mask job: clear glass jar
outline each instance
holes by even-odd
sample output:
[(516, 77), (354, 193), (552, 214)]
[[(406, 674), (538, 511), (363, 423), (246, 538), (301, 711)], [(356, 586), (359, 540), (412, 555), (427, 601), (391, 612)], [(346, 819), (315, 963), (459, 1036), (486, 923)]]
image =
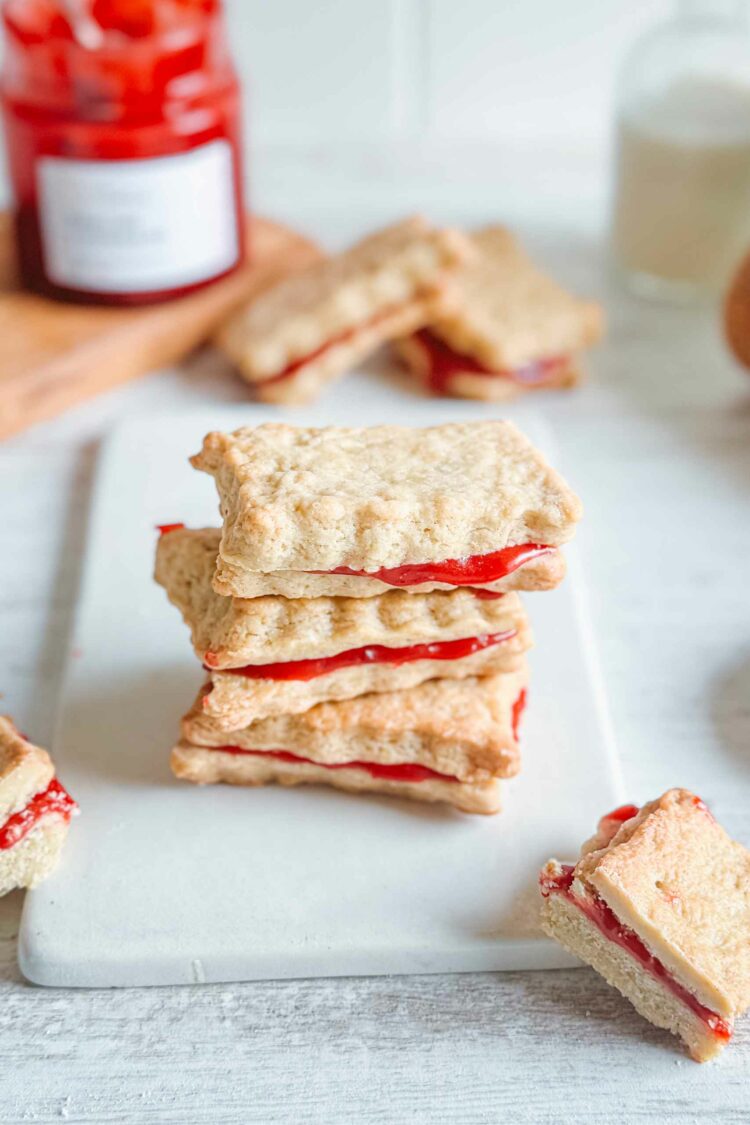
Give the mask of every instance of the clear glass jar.
[(720, 293), (750, 242), (750, 28), (745, 0), (680, 0), (674, 18), (641, 37), (625, 60), (618, 87), (616, 161), (612, 225), (614, 260), (629, 286), (640, 294), (673, 300), (689, 301)]

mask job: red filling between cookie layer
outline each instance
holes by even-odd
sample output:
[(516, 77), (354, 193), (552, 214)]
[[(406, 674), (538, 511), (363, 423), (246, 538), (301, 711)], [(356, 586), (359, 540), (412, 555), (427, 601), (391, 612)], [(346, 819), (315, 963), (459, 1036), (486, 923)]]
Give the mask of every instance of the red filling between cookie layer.
[(317, 360), (337, 346), (347, 343), (360, 333), (374, 327), (391, 317), (405, 306), (395, 305), (386, 309), (369, 319), (329, 338), (316, 349), (298, 358), (287, 365), (282, 371), (259, 381), (264, 385), (275, 383), (291, 377), (296, 374), (303, 368)]
[[(366, 646), (349, 650), (327, 657), (246, 666), (228, 669), (232, 674), (258, 679), (307, 681), (345, 667), (385, 663), (395, 665), (422, 660), (454, 660), (466, 657), (509, 640), (517, 635), (517, 630), (513, 629), (502, 632), (444, 642), (438, 642), (393, 648), (380, 645)], [(210, 670), (215, 667), (216, 655), (206, 651), (204, 667)]]
[(517, 742), (519, 739), (519, 735), (520, 723), (527, 704), (527, 689), (523, 688), (512, 706), (511, 719), (513, 737)]
[(55, 814), (68, 821), (77, 807), (76, 803), (57, 779), (53, 778), (46, 790), (35, 795), (24, 808), (8, 818), (0, 829), (0, 850), (8, 850), (18, 843), (36, 826), (43, 817)]
[(358, 769), (368, 773), (374, 778), (410, 782), (419, 782), (429, 780), (438, 780), (446, 782), (459, 782), (460, 778), (443, 774), (421, 765), (409, 763), (403, 763), (390, 765), (356, 760), (340, 763), (328, 763), (316, 762), (308, 758), (282, 750), (265, 751), (245, 749), (233, 746), (221, 746), (214, 749), (226, 753), (264, 757), (271, 757), (277, 760), (294, 764), (304, 763), (319, 766), (328, 770)]
[(602, 820), (623, 823), (637, 815), (640, 811), (638, 806), (630, 804), (626, 804), (615, 809), (600, 819)]
[(488, 377), (506, 379), (522, 386), (540, 386), (552, 381), (570, 366), (570, 358), (566, 355), (541, 358), (514, 368), (494, 369), (488, 367), (475, 358), (457, 351), (426, 328), (415, 333), (415, 339), (424, 351), (429, 365), (427, 378), (430, 389), (439, 394), (446, 392), (451, 378), (466, 373)]
[[(358, 769), (368, 773), (374, 778), (410, 782), (417, 782), (432, 780), (460, 783), (460, 778), (444, 774), (418, 764), (409, 763), (387, 764), (357, 760), (340, 763), (323, 763), (283, 750), (253, 750), (225, 744), (211, 749), (230, 754), (263, 757), (271, 757), (277, 760), (293, 764), (305, 763), (320, 766), (329, 770)], [(512, 706), (512, 722), (514, 738), (518, 739), (518, 725), (526, 703), (526, 692), (524, 688)]]
[[(598, 897), (581, 901), (571, 890), (575, 868), (571, 865), (562, 865), (560, 876), (552, 877), (543, 873), (540, 877), (541, 895), (560, 894), (584, 913), (606, 938), (627, 951), (647, 972), (660, 981), (687, 1007), (704, 1023), (716, 1038), (727, 1041), (732, 1037), (732, 1027), (723, 1018), (703, 1005), (681, 984), (677, 981), (665, 967), (648, 949), (635, 932), (621, 923), (608, 905)], [(615, 810), (615, 813), (626, 810), (629, 806), (624, 806), (622, 810)]]
[(549, 545), (529, 543), (507, 547), (491, 553), (437, 562), (406, 564), (391, 568), (384, 568), (371, 572), (341, 566), (329, 571), (311, 571), (317, 574), (340, 574), (377, 579), (389, 585), (404, 587), (431, 582), (438, 582), (458, 586), (489, 583), (505, 577), (533, 559), (556, 552), (557, 548)]

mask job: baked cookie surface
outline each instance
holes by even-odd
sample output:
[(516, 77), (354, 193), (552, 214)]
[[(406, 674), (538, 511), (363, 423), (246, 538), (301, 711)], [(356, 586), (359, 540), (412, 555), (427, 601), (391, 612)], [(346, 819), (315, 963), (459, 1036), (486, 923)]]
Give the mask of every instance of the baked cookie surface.
[(383, 342), (417, 329), (439, 313), (446, 300), (446, 284), (450, 273), (472, 255), (471, 242), (457, 231), (438, 229), (416, 216), (374, 233), (341, 254), (335, 255), (281, 280), (233, 316), (220, 331), (216, 339), (260, 397), (273, 402), (302, 403), (314, 397), (323, 386), (365, 358)]
[(581, 859), (574, 867), (551, 860), (539, 878), (544, 900), (542, 924), (548, 933), (592, 965), (620, 990), (646, 1018), (682, 1037), (698, 1062), (718, 1054), (731, 1036), (733, 1019), (750, 1006), (750, 853), (727, 835), (700, 799), (686, 790), (674, 789), (642, 807), (626, 806), (601, 820), (597, 833), (584, 845)]
[(34, 887), (50, 874), (57, 864), (68, 829), (69, 820), (76, 809), (75, 803), (56, 779), (52, 760), (46, 751), (32, 743), (19, 732), (9, 717), (0, 715), (0, 896), (18, 887)]
[(519, 769), (517, 730), (526, 678), (525, 668), (510, 674), (450, 681), (431, 681), (405, 691), (367, 695), (341, 702), (322, 703), (303, 713), (267, 718), (230, 732), (218, 726), (202, 708), (201, 693), (182, 723), (182, 739), (194, 745), (219, 748), (229, 746), (241, 751), (286, 752), (326, 766), (361, 761), (387, 765), (420, 765), (462, 781), (487, 781), (494, 777), (512, 777)]
[(364, 646), (386, 646), (392, 649), (514, 631), (528, 635), (528, 621), (517, 593), (491, 599), (476, 596), (469, 588), (418, 595), (394, 589), (370, 599), (329, 597), (292, 599), (276, 596), (249, 598), (219, 596), (211, 587), (222, 533), (214, 529), (178, 529), (161, 536), (157, 546), (155, 576), (190, 628), (196, 656), (211, 669), (226, 670), (246, 665), (325, 658)]
[(503, 401), (527, 390), (572, 386), (580, 380), (579, 354), (603, 335), (603, 316), (600, 304), (574, 296), (537, 267), (512, 233), (502, 226), (489, 226), (470, 235), (476, 255), (458, 270), (453, 281), (453, 298), (449, 309), (423, 329), (397, 342), (396, 349), (410, 370), (420, 378), (433, 393), (491, 401)]
[[(401, 586), (401, 577), (390, 575), (390, 569), (469, 560), (498, 555), (502, 550), (542, 548), (547, 556), (572, 537), (581, 512), (580, 500), (511, 422), (487, 421), (411, 429), (388, 425), (357, 429), (302, 429), (276, 423), (207, 436), (192, 465), (215, 476), (224, 522), (215, 582), (216, 591), (244, 596), (245, 590), (237, 574), (263, 574), (266, 580), (276, 572), (324, 572), (324, 577), (373, 578)], [(420, 574), (408, 588), (432, 580)], [(475, 584), (459, 576), (454, 585)]]

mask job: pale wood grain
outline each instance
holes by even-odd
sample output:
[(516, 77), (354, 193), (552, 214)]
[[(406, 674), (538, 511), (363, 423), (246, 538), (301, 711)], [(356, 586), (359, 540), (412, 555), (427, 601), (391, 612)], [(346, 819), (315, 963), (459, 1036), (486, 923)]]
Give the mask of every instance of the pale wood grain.
[(225, 279), (183, 298), (140, 308), (93, 307), (50, 300), (20, 289), (15, 275), (13, 242), (9, 215), (0, 213), (0, 439), (57, 414), (75, 404), (112, 387), (179, 360), (207, 338), (232, 310), (285, 272), (303, 267), (320, 256), (310, 241), (274, 222), (257, 218), (248, 224), (249, 260)]

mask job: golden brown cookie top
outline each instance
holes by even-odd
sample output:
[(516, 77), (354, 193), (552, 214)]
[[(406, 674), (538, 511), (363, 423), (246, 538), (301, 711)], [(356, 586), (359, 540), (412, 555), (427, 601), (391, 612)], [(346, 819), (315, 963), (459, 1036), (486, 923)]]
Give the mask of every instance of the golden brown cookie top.
[(537, 268), (511, 232), (500, 226), (491, 226), (474, 233), (471, 240), (477, 252), (474, 258), (460, 269), (453, 280), (450, 308), (430, 329), (456, 351), (473, 357), (491, 370), (519, 367), (536, 359), (572, 354), (597, 341), (603, 333), (603, 314), (600, 304), (573, 295)]
[(420, 429), (386, 425), (352, 429), (331, 427), (311, 429), (274, 423), (208, 435), (192, 464), (215, 477), (224, 519), (219, 564), (255, 572), (332, 570), (341, 566), (369, 572), (413, 563), (440, 562), (496, 552), (508, 546), (530, 543), (558, 545), (571, 538), (582, 511), (580, 500), (513, 423), (499, 420), (448, 424)]

